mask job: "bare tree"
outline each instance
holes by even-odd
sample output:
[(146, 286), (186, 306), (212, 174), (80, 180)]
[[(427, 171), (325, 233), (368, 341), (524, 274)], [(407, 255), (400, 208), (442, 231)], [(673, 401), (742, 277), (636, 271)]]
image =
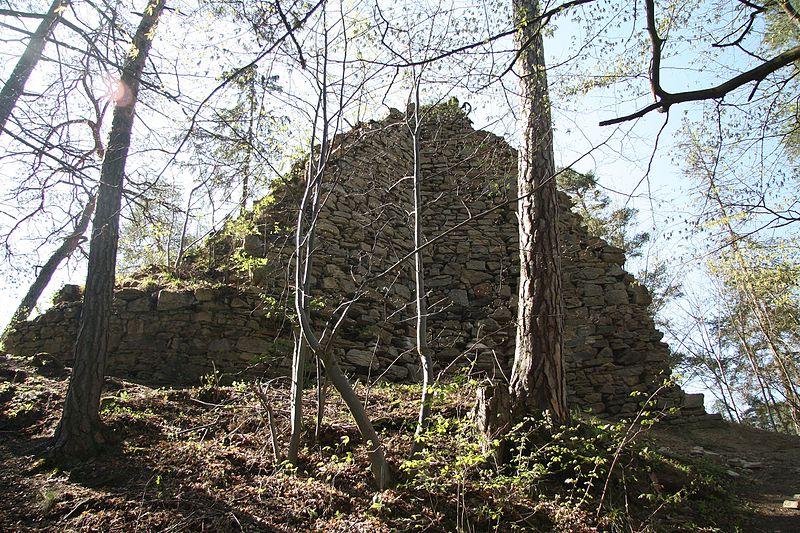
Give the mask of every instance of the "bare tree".
[(108, 341), (108, 328), (114, 284), (119, 221), (127, 155), (130, 148), (135, 106), (142, 76), (157, 24), (165, 5), (165, 0), (149, 0), (133, 39), (129, 55), (122, 70), (120, 82), (121, 93), (117, 100), (103, 164), (91, 239), (85, 293), (74, 357), (73, 370), (60, 423), (57, 428), (50, 449), (52, 456), (58, 460), (80, 459), (96, 454), (106, 441), (99, 415), (99, 405), (105, 371)]
[(667, 112), (671, 106), (687, 102), (722, 99), (730, 93), (750, 83), (754, 83), (753, 95), (759, 84), (776, 71), (795, 64), (800, 58), (800, 46), (794, 46), (767, 59), (763, 59), (745, 49), (742, 44), (752, 31), (756, 19), (776, 7), (783, 11), (783, 15), (796, 26), (800, 25), (800, 14), (789, 0), (779, 0), (775, 2), (767, 2), (762, 5), (748, 1), (741, 1), (740, 9), (750, 10), (747, 21), (740, 26), (738, 31), (729, 34), (726, 40), (712, 44), (713, 48), (739, 48), (744, 52), (746, 59), (758, 58), (759, 64), (714, 86), (693, 90), (672, 93), (664, 89), (662, 82), (662, 57), (666, 39), (659, 33), (659, 22), (656, 16), (656, 0), (645, 0), (646, 27), (651, 49), (650, 66), (648, 76), (654, 102), (631, 114), (599, 122), (601, 126), (611, 125), (639, 118), (653, 111)]
[(428, 426), (433, 400), (433, 364), (428, 339), (427, 322), (428, 310), (425, 279), (425, 268), (422, 247), (424, 243), (422, 213), (423, 204), (422, 195), (421, 137), (423, 122), (422, 111), (420, 107), (420, 78), (413, 72), (414, 79), (412, 88), (413, 102), (409, 107), (409, 112), (406, 117), (407, 125), (412, 137), (413, 163), (413, 192), (414, 270), (416, 321), (416, 347), (422, 374), (422, 388), (418, 420), (411, 449), (411, 456), (416, 455), (422, 448), (421, 436)]
[(13, 329), (15, 325), (27, 319), (54, 274), (61, 263), (73, 254), (78, 247), (85, 239), (84, 235), (88, 229), (95, 206), (96, 196), (92, 195), (77, 220), (73, 232), (65, 238), (60, 246), (56, 249), (48, 260), (39, 270), (38, 274), (20, 303), (3, 333), (3, 339), (9, 330)]
[[(338, 318), (328, 332), (325, 342), (321, 342), (313, 326), (311, 316), (312, 270), (315, 250), (317, 224), (324, 201), (323, 186), (328, 174), (328, 164), (332, 149), (334, 135), (339, 131), (345, 108), (346, 61), (342, 61), (342, 71), (337, 85), (329, 82), (332, 45), (326, 10), (323, 6), (320, 18), (320, 28), (318, 36), (321, 42), (319, 52), (312, 57), (313, 64), (305, 59), (309, 54), (302, 51), (296, 41), (298, 62), (312, 69), (316, 99), (312, 121), (311, 152), (307, 165), (295, 230), (295, 310), (298, 316), (299, 328), (292, 366), (291, 418), (292, 428), (288, 460), (296, 463), (302, 424), (302, 395), (306, 359), (310, 352), (321, 361), (326, 375), (349, 409), (367, 447), (373, 476), (378, 487), (382, 489), (392, 484), (392, 476), (381, 441), (364, 407), (346, 377), (332, 351), (332, 343), (351, 305), (359, 295), (340, 306)], [(344, 56), (347, 57), (347, 26), (343, 24), (344, 14), (340, 11)]]
[(26, 83), (41, 57), (48, 39), (53, 32), (61, 18), (62, 13), (69, 3), (69, 0), (54, 0), (35, 31), (31, 36), (29, 43), (14, 69), (0, 92), (0, 135), (5, 130), (7, 122), (15, 106), (18, 99), (22, 94)]

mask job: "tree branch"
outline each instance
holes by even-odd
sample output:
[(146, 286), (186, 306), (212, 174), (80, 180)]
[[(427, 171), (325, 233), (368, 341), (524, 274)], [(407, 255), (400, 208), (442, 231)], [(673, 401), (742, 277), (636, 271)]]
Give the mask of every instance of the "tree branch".
[(674, 93), (667, 92), (660, 86), (661, 53), (663, 41), (658, 35), (655, 22), (654, 7), (654, 0), (646, 0), (648, 34), (652, 45), (652, 58), (650, 78), (652, 91), (656, 101), (634, 113), (612, 119), (601, 121), (599, 126), (604, 126), (616, 124), (639, 118), (655, 110), (666, 111), (673, 105), (693, 101), (699, 101), (724, 98), (727, 94), (742, 86), (752, 82), (760, 82), (774, 72), (800, 59), (800, 45), (779, 54), (771, 59), (716, 86), (704, 89)]

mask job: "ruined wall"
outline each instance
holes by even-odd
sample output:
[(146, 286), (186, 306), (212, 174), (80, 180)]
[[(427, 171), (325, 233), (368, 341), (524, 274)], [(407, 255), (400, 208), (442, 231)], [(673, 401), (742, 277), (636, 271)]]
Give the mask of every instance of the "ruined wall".
[[(412, 140), (403, 115), (393, 112), (386, 120), (361, 125), (338, 139), (328, 168), (314, 258), (315, 325), (320, 335), (338, 319), (343, 305), (352, 300), (333, 347), (346, 371), (373, 379), (417, 380), (419, 367), (414, 351), (414, 288), (411, 260), (389, 269), (413, 249)], [(473, 130), (465, 116), (445, 110), (430, 116), (421, 136), (425, 238), (437, 240), (424, 251), (430, 312), (428, 332), (438, 371), (509, 375), (513, 356), (518, 252), (514, 195), (516, 152), (492, 133)], [(275, 188), (275, 193), (227, 232), (217, 235), (196, 259), (237, 289), (149, 293), (130, 288), (117, 292), (112, 331), (111, 371), (162, 383), (191, 381), (215, 368), (225, 372), (238, 371), (254, 361), (267, 361), (270, 371), (283, 372), (288, 365), (288, 328), (280, 309), (290, 308), (292, 243), (289, 232), (304, 181), (299, 177)], [(668, 374), (668, 350), (647, 311), (650, 295), (624, 269), (624, 252), (588, 234), (579, 216), (569, 211), (569, 200), (562, 194), (561, 232), (567, 369), (569, 401), (599, 414), (631, 414), (641, 400), (630, 396), (632, 391), (653, 392)], [(8, 343), (16, 353), (68, 353), (78, 304), (55, 309), (19, 328)], [(672, 390), (673, 400), (682, 401), (682, 392)], [(263, 365), (250, 368), (250, 374), (265, 370)], [(495, 206), (489, 215), (471, 218)]]
[[(242, 377), (261, 375), (269, 369), (289, 368), (291, 345), (288, 325), (267, 306), (258, 292), (224, 287), (214, 289), (203, 287), (192, 290), (143, 289), (126, 287), (115, 292), (109, 330), (109, 358), (107, 364), (107, 373), (151, 384), (197, 384), (201, 376), (210, 375), (216, 370), (230, 373), (228, 381)], [(20, 325), (9, 337), (6, 347), (9, 352), (24, 356), (47, 351), (68, 363), (72, 362), (72, 346), (77, 335), (81, 301), (58, 301), (54, 307), (31, 321)]]

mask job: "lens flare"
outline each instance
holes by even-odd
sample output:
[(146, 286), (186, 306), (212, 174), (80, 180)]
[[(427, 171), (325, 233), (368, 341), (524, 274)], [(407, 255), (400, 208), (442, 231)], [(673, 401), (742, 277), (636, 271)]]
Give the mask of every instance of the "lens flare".
[(108, 77), (104, 79), (105, 93), (102, 98), (113, 103), (117, 106), (125, 107), (130, 105), (132, 101), (131, 91), (124, 82), (117, 78)]

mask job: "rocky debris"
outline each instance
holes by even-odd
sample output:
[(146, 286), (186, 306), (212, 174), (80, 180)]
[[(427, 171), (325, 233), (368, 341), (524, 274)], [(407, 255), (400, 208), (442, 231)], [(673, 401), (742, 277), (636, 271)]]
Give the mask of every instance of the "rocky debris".
[(31, 359), (31, 366), (35, 367), (40, 374), (47, 377), (59, 377), (65, 374), (66, 370), (63, 362), (57, 358), (47, 353), (40, 352), (34, 355)]
[[(757, 471), (764, 469), (765, 465), (763, 461), (752, 461), (739, 457), (727, 457), (727, 454), (720, 453), (709, 450), (697, 445), (688, 448), (685, 452), (689, 457), (708, 459), (720, 464), (724, 469), (725, 473), (730, 477), (735, 478), (749, 477)], [(661, 447), (657, 450), (660, 455), (668, 458), (680, 460), (684, 459), (681, 454), (667, 447)]]

